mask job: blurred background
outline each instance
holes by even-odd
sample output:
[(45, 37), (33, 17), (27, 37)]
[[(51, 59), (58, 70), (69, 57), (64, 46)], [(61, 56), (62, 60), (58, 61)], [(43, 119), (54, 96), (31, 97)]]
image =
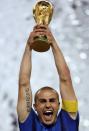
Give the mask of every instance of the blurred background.
[[(18, 127), (17, 118), (16, 108), (18, 93), (18, 77), (20, 65), (26, 43), (30, 33), (35, 25), (36, 24), (34, 20), (32, 10), (34, 5), (37, 0), (0, 0), (0, 131), (19, 131)], [(52, 20), (49, 26), (59, 45), (69, 66), (75, 91), (79, 101), (80, 123), (80, 131), (89, 131), (89, 94), (89, 65), (88, 67), (89, 61), (89, 0), (48, 0), (51, 1), (54, 7), (54, 12)], [(32, 56), (32, 71), (31, 84), (33, 95), (41, 87), (46, 85), (53, 86), (57, 91), (59, 86), (58, 79), (58, 75), (56, 70), (54, 61), (52, 53), (50, 48), (50, 50), (44, 53), (40, 53), (33, 51)]]

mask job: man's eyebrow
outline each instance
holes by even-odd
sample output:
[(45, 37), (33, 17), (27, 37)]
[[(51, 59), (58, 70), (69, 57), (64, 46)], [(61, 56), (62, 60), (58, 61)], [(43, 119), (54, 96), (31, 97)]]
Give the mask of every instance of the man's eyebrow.
[(53, 101), (57, 100), (55, 99), (57, 98), (51, 98), (48, 100)]
[(47, 100), (43, 98), (39, 98), (39, 101), (45, 101)]
[[(39, 98), (39, 101), (48, 101), (44, 98)], [(55, 101), (57, 99), (55, 98), (49, 98), (49, 101)]]

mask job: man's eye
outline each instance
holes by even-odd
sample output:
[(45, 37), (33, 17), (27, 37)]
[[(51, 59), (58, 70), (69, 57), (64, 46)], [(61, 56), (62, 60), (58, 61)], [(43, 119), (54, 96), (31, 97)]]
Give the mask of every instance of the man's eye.
[(47, 101), (43, 100), (40, 100), (40, 103), (45, 103)]
[(56, 100), (55, 99), (51, 99), (50, 102), (56, 102)]

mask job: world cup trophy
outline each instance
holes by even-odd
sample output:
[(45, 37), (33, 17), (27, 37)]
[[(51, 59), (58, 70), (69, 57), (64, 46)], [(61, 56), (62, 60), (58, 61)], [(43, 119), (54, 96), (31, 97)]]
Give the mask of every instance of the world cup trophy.
[[(39, 25), (44, 25), (48, 26), (48, 25), (50, 22), (52, 18), (53, 12), (53, 5), (49, 2), (46, 0), (42, 0), (38, 1), (35, 5), (33, 9), (33, 16), (38, 26)], [(31, 48), (35, 50), (36, 51), (40, 52), (44, 52), (48, 50), (49, 50), (50, 46), (49, 40), (48, 39), (47, 34), (43, 35), (37, 35), (33, 36), (33, 43), (31, 43)]]

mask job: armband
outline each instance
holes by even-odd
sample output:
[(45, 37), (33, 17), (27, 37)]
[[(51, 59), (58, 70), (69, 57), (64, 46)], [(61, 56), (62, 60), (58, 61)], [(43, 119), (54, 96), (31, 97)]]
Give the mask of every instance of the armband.
[(62, 100), (62, 109), (63, 109), (68, 112), (77, 112), (78, 110), (78, 101), (76, 100)]

